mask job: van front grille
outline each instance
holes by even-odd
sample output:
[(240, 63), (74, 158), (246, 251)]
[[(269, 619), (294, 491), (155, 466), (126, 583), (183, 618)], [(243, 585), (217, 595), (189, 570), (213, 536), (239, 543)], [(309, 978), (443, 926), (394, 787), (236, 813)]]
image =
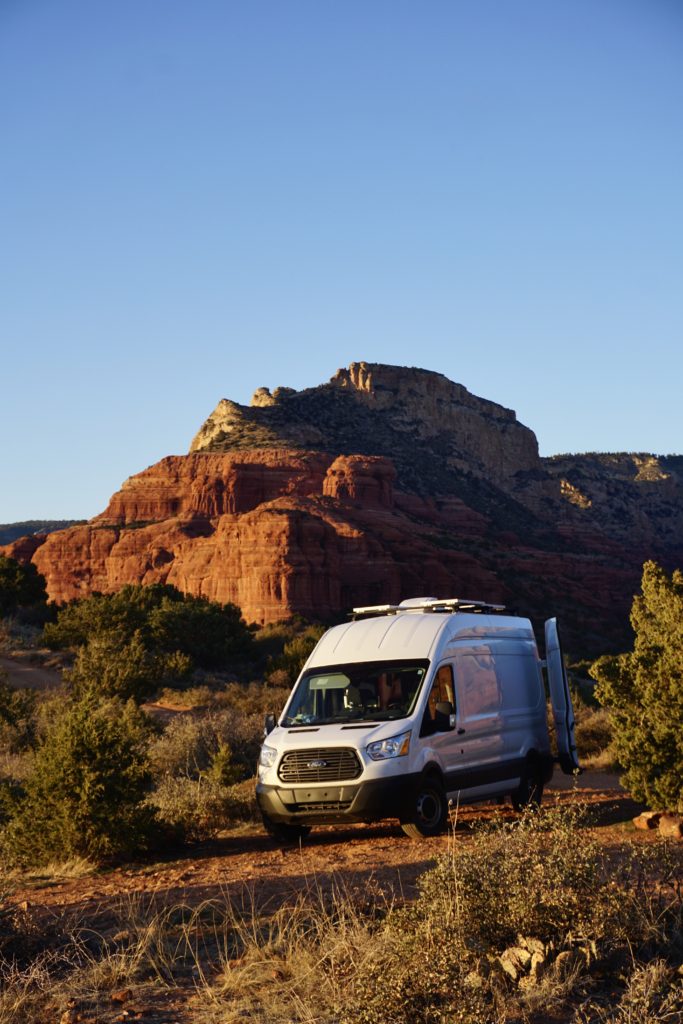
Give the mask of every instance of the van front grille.
[(343, 812), (351, 806), (351, 801), (338, 801), (334, 802), (324, 802), (295, 804), (291, 806), (287, 805), (288, 809), (294, 812), (331, 812), (338, 813)]
[(283, 756), (278, 769), (278, 776), (283, 782), (290, 783), (330, 782), (357, 779), (362, 772), (362, 767), (355, 751), (351, 748), (313, 748), (313, 749), (290, 751)]

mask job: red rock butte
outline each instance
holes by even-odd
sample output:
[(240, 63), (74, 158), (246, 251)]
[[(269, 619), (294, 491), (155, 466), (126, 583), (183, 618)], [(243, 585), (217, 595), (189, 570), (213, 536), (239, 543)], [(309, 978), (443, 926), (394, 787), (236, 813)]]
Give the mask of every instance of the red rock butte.
[(105, 511), (86, 524), (16, 541), (1, 550), (23, 561), (32, 560), (46, 579), (50, 599), (61, 603), (97, 592), (111, 592), (128, 583), (171, 583), (182, 591), (240, 605), (246, 620), (266, 623), (297, 614), (320, 620), (338, 617), (355, 605), (394, 602), (411, 595), (462, 596), (500, 602), (531, 616), (561, 615), (572, 647), (581, 651), (601, 650), (620, 641), (644, 558), (654, 557), (668, 567), (683, 563), (682, 457), (634, 454), (539, 457), (535, 435), (507, 409), (475, 396), (437, 372), (356, 362), (319, 387), (303, 391), (258, 389), (249, 407), (223, 399), (198, 432), (188, 455), (170, 456), (126, 480)]

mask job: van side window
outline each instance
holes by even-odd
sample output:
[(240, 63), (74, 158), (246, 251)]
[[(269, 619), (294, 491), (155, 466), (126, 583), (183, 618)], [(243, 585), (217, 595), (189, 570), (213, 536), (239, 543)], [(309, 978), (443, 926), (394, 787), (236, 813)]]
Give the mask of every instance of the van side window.
[(455, 698), (452, 666), (447, 664), (440, 667), (437, 672), (432, 684), (424, 714), (420, 735), (429, 735), (435, 731), (436, 709), (438, 703), (447, 701), (451, 703), (455, 709)]
[(522, 711), (526, 712), (536, 709), (546, 701), (542, 681), (539, 677), (538, 661), (533, 655), (521, 656), (504, 654), (498, 656), (498, 673), (503, 683), (502, 688), (502, 706), (505, 711)]
[(462, 697), (464, 714), (466, 718), (498, 713), (501, 708), (501, 691), (496, 672), (494, 659), (488, 654), (477, 654), (475, 655), (463, 655), (458, 658), (457, 668), (461, 685), (460, 690)]

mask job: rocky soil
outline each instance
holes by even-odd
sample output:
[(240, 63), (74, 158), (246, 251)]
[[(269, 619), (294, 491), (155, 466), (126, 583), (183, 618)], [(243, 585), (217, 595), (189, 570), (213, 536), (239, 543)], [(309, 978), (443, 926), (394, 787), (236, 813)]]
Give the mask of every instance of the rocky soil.
[[(29, 900), (34, 906), (55, 909), (74, 907), (98, 914), (125, 895), (151, 895), (163, 902), (186, 900), (197, 902), (230, 891), (242, 898), (245, 890), (259, 903), (284, 902), (306, 889), (339, 882), (350, 887), (376, 885), (401, 900), (414, 897), (416, 881), (452, 843), (466, 842), (474, 824), (501, 814), (514, 820), (512, 808), (491, 803), (463, 807), (453, 812), (450, 832), (436, 838), (417, 840), (405, 836), (397, 823), (316, 827), (302, 844), (282, 845), (270, 838), (259, 826), (243, 825), (215, 840), (187, 850), (180, 858), (172, 851), (167, 859), (115, 868), (92, 877), (51, 882), (41, 877), (19, 884), (13, 895), (14, 901)], [(657, 842), (657, 832), (637, 831), (631, 821), (643, 808), (622, 789), (615, 775), (589, 771), (576, 782), (558, 774), (545, 793), (544, 806), (559, 806), (579, 802), (589, 806), (592, 832), (609, 846), (617, 846), (627, 838), (637, 842)]]
[[(419, 841), (407, 838), (395, 823), (316, 828), (302, 845), (280, 846), (255, 825), (228, 832), (215, 841), (160, 859), (117, 867), (85, 877), (69, 879), (48, 872), (12, 880), (12, 901), (40, 930), (69, 919), (111, 939), (121, 927), (122, 916), (183, 905), (197, 908), (208, 900), (229, 901), (238, 909), (272, 914), (281, 905), (292, 905), (304, 894), (316, 894), (334, 889), (362, 898), (407, 901), (416, 896), (418, 878), (455, 844), (468, 843), (474, 823), (501, 814), (513, 818), (512, 809), (491, 804), (461, 808), (453, 818), (451, 831), (440, 838)], [(591, 833), (612, 850), (619, 851), (627, 839), (639, 843), (657, 843), (657, 833), (634, 830), (631, 819), (642, 809), (624, 792), (615, 776), (597, 773), (584, 775), (577, 784), (560, 776), (546, 793), (545, 802), (550, 807), (579, 801), (589, 806), (592, 820)], [(98, 1016), (93, 1019), (84, 1003), (78, 1003), (62, 1017), (66, 1024), (75, 1022), (141, 1020), (147, 1024), (185, 1024), (195, 1019), (197, 977), (167, 985), (149, 981), (121, 991), (112, 988), (109, 1011), (99, 1003)]]

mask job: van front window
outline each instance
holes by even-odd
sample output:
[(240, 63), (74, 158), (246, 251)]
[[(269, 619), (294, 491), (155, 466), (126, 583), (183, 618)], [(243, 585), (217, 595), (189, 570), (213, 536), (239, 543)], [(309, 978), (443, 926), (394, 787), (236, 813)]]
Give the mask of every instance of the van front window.
[(365, 662), (311, 669), (300, 679), (281, 724), (287, 726), (368, 721), (382, 721), (404, 718), (412, 713), (429, 663), (425, 661)]

